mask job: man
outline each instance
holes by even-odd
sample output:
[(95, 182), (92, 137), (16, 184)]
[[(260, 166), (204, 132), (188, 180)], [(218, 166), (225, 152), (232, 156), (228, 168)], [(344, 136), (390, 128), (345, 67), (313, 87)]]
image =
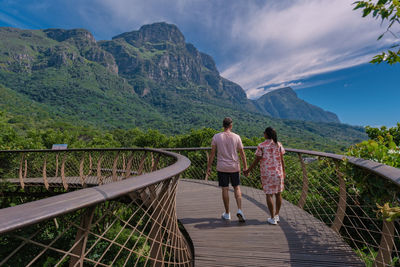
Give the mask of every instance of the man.
[(223, 120), (224, 131), (215, 135), (212, 140), (212, 148), (207, 167), (207, 174), (211, 175), (211, 168), (214, 158), (216, 150), (217, 152), (217, 170), (219, 185), (222, 189), (222, 197), (225, 209), (225, 211), (222, 215), (223, 220), (230, 220), (231, 218), (229, 208), (229, 181), (234, 188), (234, 192), (238, 209), (237, 216), (240, 222), (244, 222), (245, 220), (241, 205), (241, 193), (239, 185), (240, 181), (239, 175), (240, 171), (240, 164), (237, 151), (239, 150), (240, 155), (243, 165), (243, 169), (247, 170), (247, 164), (242, 142), (240, 136), (232, 132), (233, 123), (231, 118), (228, 117)]

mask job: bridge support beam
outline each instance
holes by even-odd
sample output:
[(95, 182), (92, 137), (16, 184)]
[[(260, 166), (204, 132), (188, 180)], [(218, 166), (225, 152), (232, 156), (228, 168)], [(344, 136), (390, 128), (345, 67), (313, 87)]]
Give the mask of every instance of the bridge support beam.
[(339, 182), (339, 201), (335, 218), (333, 223), (331, 227), (335, 232), (339, 233), (340, 229), (341, 228), (343, 224), (343, 220), (345, 216), (345, 212), (347, 203), (346, 197), (347, 199), (346, 187), (344, 179), (342, 174), (339, 169), (339, 161), (335, 160), (336, 170), (337, 175)]
[(308, 184), (308, 179), (306, 167), (303, 159), (300, 153), (297, 153), (299, 158), (302, 169), (303, 178), (302, 193), (298, 203), (297, 206), (303, 209), (306, 202), (306, 200), (308, 192), (309, 185)]
[(82, 214), (81, 223), (80, 227), (78, 230), (75, 238), (74, 247), (71, 253), (75, 255), (79, 255), (79, 257), (73, 256), (72, 255), (70, 261), (69, 265), (70, 267), (77, 266), (83, 266), (84, 255), (86, 248), (89, 230), (93, 219), (95, 210), (95, 206), (88, 208), (85, 213)]
[(378, 253), (374, 263), (374, 266), (378, 267), (385, 266), (389, 265), (391, 262), (391, 255), (394, 243), (394, 229), (395, 231), (394, 221), (389, 222), (384, 219), (383, 218), (383, 223), (382, 230), (381, 239)]

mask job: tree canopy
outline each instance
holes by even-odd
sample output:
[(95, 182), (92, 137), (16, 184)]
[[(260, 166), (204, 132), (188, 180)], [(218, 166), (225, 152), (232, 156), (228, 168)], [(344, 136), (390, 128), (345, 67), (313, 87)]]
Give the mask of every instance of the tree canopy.
[(400, 43), (398, 35), (392, 31), (394, 25), (398, 24), (400, 25), (400, 0), (380, 0), (376, 1), (370, 0), (365, 1), (358, 1), (354, 2), (355, 5), (354, 10), (359, 9), (363, 10), (362, 18), (370, 15), (375, 18), (381, 20), (381, 23), (387, 22), (389, 23), (387, 27), (385, 32), (381, 34), (378, 38), (379, 41), (385, 34), (389, 33), (393, 35), (398, 41), (392, 45), (390, 49), (387, 51), (377, 55), (369, 62), (374, 63), (378, 63), (385, 62), (391, 65), (400, 62)]

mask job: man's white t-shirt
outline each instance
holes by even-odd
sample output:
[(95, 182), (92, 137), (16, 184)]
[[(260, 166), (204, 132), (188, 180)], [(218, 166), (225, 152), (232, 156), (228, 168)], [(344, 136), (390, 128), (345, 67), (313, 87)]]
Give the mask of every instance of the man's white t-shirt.
[(231, 173), (240, 171), (240, 164), (238, 155), (237, 150), (243, 148), (243, 145), (240, 136), (232, 132), (222, 132), (215, 135), (212, 140), (212, 146), (217, 146), (217, 171), (222, 172), (227, 172)]

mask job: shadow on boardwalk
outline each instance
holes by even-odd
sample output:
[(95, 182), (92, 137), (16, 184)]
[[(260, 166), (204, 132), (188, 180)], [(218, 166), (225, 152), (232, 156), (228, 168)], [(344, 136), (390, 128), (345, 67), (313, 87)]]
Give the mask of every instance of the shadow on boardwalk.
[(276, 226), (267, 224), (268, 211), (265, 202), (265, 194), (260, 190), (247, 187), (242, 187), (244, 213), (247, 219), (245, 223), (239, 223), (236, 217), (236, 203), (232, 192), (230, 192), (230, 205), (232, 221), (227, 222), (220, 219), (223, 209), (220, 189), (215, 182), (210, 182), (182, 179), (178, 187), (177, 206), (178, 217), (189, 234), (193, 242), (195, 253), (195, 266), (365, 266), (346, 243), (345, 244), (337, 234), (324, 224), (297, 207), (284, 200), (280, 213), (281, 223)]

